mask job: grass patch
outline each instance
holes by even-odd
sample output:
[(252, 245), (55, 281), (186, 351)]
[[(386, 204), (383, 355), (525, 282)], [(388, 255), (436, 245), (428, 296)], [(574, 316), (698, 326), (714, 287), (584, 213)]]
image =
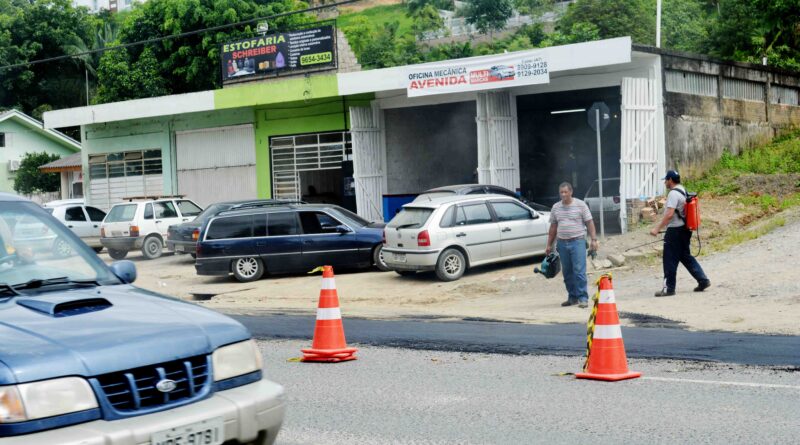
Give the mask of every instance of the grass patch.
[(742, 243), (756, 239), (771, 232), (779, 227), (783, 227), (786, 223), (786, 219), (782, 217), (776, 217), (760, 225), (746, 230), (735, 230), (721, 237), (711, 241), (711, 250), (714, 252), (723, 252), (729, 250), (733, 247)]
[(398, 4), (396, 5), (386, 5), (373, 7), (356, 13), (347, 13), (340, 15), (337, 19), (337, 26), (341, 29), (352, 25), (354, 19), (358, 17), (366, 17), (373, 26), (381, 26), (388, 23), (399, 22), (398, 34), (403, 35), (408, 33), (412, 33), (412, 19), (406, 14), (407, 8), (404, 4)]

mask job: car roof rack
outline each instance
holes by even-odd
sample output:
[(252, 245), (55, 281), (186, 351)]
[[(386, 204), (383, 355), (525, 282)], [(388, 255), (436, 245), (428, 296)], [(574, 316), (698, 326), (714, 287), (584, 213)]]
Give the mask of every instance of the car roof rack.
[(145, 195), (141, 196), (137, 196), (123, 197), (123, 201), (131, 202), (135, 201), (150, 200), (166, 199), (173, 198), (182, 199), (186, 197), (186, 195)]
[(249, 202), (235, 205), (221, 213), (233, 211), (238, 210), (260, 208), (265, 207), (282, 206), (286, 206), (294, 204), (307, 204), (306, 202), (297, 200), (267, 200), (260, 202)]

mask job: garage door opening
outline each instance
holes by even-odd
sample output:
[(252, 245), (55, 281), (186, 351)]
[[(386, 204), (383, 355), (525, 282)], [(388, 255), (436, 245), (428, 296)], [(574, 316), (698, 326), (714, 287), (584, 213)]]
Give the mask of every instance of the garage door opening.
[[(605, 88), (522, 96), (517, 97), (519, 129), (521, 192), (528, 200), (550, 206), (559, 200), (558, 187), (561, 182), (567, 181), (573, 184), (575, 197), (586, 200), (592, 211), (595, 220), (599, 222), (599, 209), (603, 205), (605, 229), (607, 233), (621, 233), (620, 214), (620, 163), (621, 123), (620, 114), (621, 104), (620, 87)], [(587, 110), (597, 101), (604, 101), (610, 110), (611, 121), (601, 135), (604, 198), (599, 198), (596, 133), (588, 124)]]
[(300, 200), (310, 203), (323, 203), (340, 205), (351, 210), (355, 210), (354, 192), (352, 188), (352, 145), (350, 133), (345, 131), (336, 132), (275, 137), (270, 138), (270, 147), (272, 162), (272, 193), (274, 199)]

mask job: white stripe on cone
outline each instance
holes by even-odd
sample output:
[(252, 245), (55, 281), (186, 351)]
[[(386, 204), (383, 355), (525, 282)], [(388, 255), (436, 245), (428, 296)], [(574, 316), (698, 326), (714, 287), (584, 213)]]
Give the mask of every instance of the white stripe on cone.
[(324, 290), (334, 290), (336, 289), (335, 280), (334, 278), (323, 278), (322, 281), (322, 285), (321, 289)]
[(341, 313), (340, 308), (318, 308), (317, 313), (316, 320), (334, 320), (341, 319)]
[(601, 290), (600, 292), (599, 303), (615, 303), (615, 295), (613, 290)]
[(593, 338), (596, 339), (615, 339), (622, 338), (621, 329), (620, 325), (596, 325), (595, 328)]

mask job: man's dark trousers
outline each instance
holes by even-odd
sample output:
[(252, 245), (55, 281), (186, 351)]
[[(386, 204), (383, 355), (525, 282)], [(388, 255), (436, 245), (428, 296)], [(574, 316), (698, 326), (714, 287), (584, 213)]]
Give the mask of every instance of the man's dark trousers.
[(698, 261), (691, 255), (690, 244), (692, 232), (684, 226), (678, 227), (668, 228), (665, 234), (664, 243), (663, 264), (666, 291), (674, 291), (676, 286), (676, 276), (679, 263), (684, 265), (695, 280), (699, 283), (706, 283), (708, 279)]

